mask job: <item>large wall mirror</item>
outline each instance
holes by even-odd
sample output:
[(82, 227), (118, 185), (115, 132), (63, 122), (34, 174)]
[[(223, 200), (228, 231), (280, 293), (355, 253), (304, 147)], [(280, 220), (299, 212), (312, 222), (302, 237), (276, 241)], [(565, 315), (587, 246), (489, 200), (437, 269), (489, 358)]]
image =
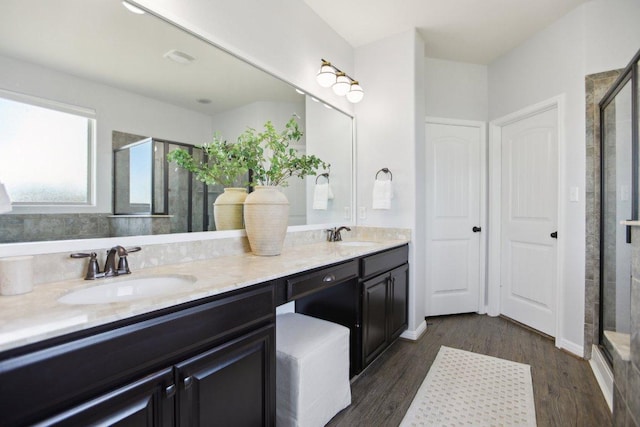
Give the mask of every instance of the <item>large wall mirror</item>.
[[(169, 188), (161, 197), (175, 198), (176, 209), (168, 209), (169, 222), (161, 216), (135, 212), (131, 215), (114, 215), (114, 202), (122, 199), (124, 191), (114, 187), (114, 155), (128, 145), (141, 152), (145, 146), (152, 150), (161, 142), (177, 147), (198, 145), (211, 141), (215, 132), (231, 142), (248, 127), (260, 129), (268, 119), (279, 129), (295, 114), (305, 135), (295, 148), (308, 154), (314, 154), (331, 164), (330, 181), (334, 197), (323, 210), (313, 210), (314, 175), (303, 180), (293, 179), (285, 190), (291, 204), (290, 225), (334, 223), (349, 220), (353, 202), (353, 118), (297, 91), (290, 85), (150, 13), (136, 14), (125, 8), (120, 0), (3, 0), (0, 4), (0, 128), (12, 129), (0, 135), (0, 181), (5, 183), (14, 202), (12, 212), (0, 215), (0, 243), (155, 234), (203, 230), (194, 225), (190, 230), (182, 216), (186, 204), (202, 203), (202, 194), (185, 201), (182, 187)], [(30, 108), (78, 118), (76, 137), (63, 137), (57, 123), (42, 120)], [(128, 180), (127, 194), (153, 194), (153, 176), (146, 180), (137, 176)], [(57, 194), (54, 185), (58, 185), (62, 193), (75, 189), (71, 198), (44, 202), (38, 197)], [(222, 188), (205, 189), (209, 206)], [(205, 230), (214, 230), (216, 225), (195, 217), (193, 224), (212, 224)], [(156, 169), (153, 164), (135, 170), (137, 174)], [(72, 165), (81, 165), (75, 175), (66, 176)], [(177, 168), (160, 160), (159, 168)], [(199, 187), (180, 178), (186, 186)], [(34, 196), (27, 190), (39, 189)]]

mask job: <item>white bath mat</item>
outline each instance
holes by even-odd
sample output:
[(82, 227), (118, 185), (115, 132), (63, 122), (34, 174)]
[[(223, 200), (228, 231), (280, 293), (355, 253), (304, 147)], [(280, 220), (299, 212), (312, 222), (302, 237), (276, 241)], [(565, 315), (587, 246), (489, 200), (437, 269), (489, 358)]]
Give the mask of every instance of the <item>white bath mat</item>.
[(402, 422), (400, 427), (417, 426), (536, 426), (535, 410), (530, 366), (502, 359), (442, 346), (436, 358)]

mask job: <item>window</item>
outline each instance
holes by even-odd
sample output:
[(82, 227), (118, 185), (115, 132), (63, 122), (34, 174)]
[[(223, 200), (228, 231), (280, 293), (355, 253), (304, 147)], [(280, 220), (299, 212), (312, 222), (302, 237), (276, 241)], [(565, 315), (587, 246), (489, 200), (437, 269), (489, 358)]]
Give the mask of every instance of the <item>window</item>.
[(92, 203), (92, 164), (91, 160), (94, 142), (95, 119), (92, 111), (41, 99), (4, 91), (0, 91), (0, 181), (5, 184), (13, 205), (83, 205)]

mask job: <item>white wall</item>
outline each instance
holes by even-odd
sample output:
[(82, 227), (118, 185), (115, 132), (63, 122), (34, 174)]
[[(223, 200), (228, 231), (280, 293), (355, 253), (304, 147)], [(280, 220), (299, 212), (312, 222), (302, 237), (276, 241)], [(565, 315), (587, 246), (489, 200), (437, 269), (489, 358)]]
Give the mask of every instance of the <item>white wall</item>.
[[(357, 146), (356, 170), (357, 176), (358, 213), (362, 207), (366, 209), (366, 218), (358, 217), (358, 225), (412, 228), (414, 241), (410, 251), (410, 264), (409, 331), (415, 331), (424, 321), (424, 273), (420, 267), (424, 256), (416, 246), (416, 224), (416, 214), (419, 210), (416, 167), (418, 144), (423, 144), (424, 113), (423, 92), (423, 42), (414, 31), (409, 31), (357, 48), (355, 53), (356, 69), (360, 80), (366, 83), (365, 99), (356, 106)], [(395, 196), (390, 210), (372, 210), (372, 193), (375, 176), (378, 170), (386, 166), (392, 172)], [(386, 58), (382, 67), (379, 58)]]
[[(637, 1), (617, 0), (595, 0), (579, 7), (529, 39), (520, 46), (489, 64), (489, 119), (493, 120), (526, 107), (561, 94), (565, 94), (566, 115), (563, 123), (566, 143), (565, 148), (561, 153), (560, 198), (561, 210), (566, 214), (559, 221), (559, 242), (562, 247), (562, 275), (559, 292), (563, 295), (564, 304), (559, 335), (561, 345), (575, 352), (581, 352), (584, 339), (585, 234), (585, 204), (584, 200), (586, 167), (585, 138), (585, 74), (624, 67), (638, 48), (640, 37), (640, 8)], [(580, 198), (579, 202), (569, 202), (568, 195), (570, 187), (578, 187)]]
[(640, 0), (597, 0), (586, 3), (583, 7), (585, 12), (585, 22), (584, 26), (586, 47), (585, 70), (586, 75), (602, 72), (625, 67), (633, 56), (640, 48), (640, 27), (638, 18), (640, 14)]
[(95, 110), (97, 125), (96, 206), (83, 208), (73, 207), (53, 207), (46, 212), (112, 212), (112, 131), (116, 130), (141, 135), (194, 144), (199, 144), (208, 140), (211, 134), (211, 125), (209, 116), (129, 92), (81, 79), (77, 77), (6, 57), (0, 57), (0, 79), (3, 83), (2, 89)]
[(424, 58), (424, 86), (425, 112), (427, 116), (455, 119), (483, 121), (487, 121), (488, 115), (488, 66), (432, 58)]

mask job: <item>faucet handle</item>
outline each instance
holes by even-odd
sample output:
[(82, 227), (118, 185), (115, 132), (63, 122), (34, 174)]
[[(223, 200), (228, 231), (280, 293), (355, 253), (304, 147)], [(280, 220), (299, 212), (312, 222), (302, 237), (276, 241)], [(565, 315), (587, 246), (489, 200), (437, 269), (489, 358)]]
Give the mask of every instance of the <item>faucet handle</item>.
[(137, 252), (141, 250), (141, 247), (134, 247), (126, 249), (125, 248), (124, 254), (121, 254), (118, 263), (118, 267), (117, 269), (118, 275), (123, 274), (131, 274), (130, 268), (129, 268), (127, 256), (128, 254), (133, 252)]
[(327, 241), (332, 242), (334, 241), (335, 231), (336, 233), (336, 229), (334, 226), (334, 228), (326, 230), (327, 234)]
[(99, 266), (97, 259), (97, 255), (94, 251), (90, 253), (74, 253), (69, 256), (72, 258), (83, 258), (90, 257), (86, 275), (85, 276), (85, 280), (94, 280), (100, 276)]

